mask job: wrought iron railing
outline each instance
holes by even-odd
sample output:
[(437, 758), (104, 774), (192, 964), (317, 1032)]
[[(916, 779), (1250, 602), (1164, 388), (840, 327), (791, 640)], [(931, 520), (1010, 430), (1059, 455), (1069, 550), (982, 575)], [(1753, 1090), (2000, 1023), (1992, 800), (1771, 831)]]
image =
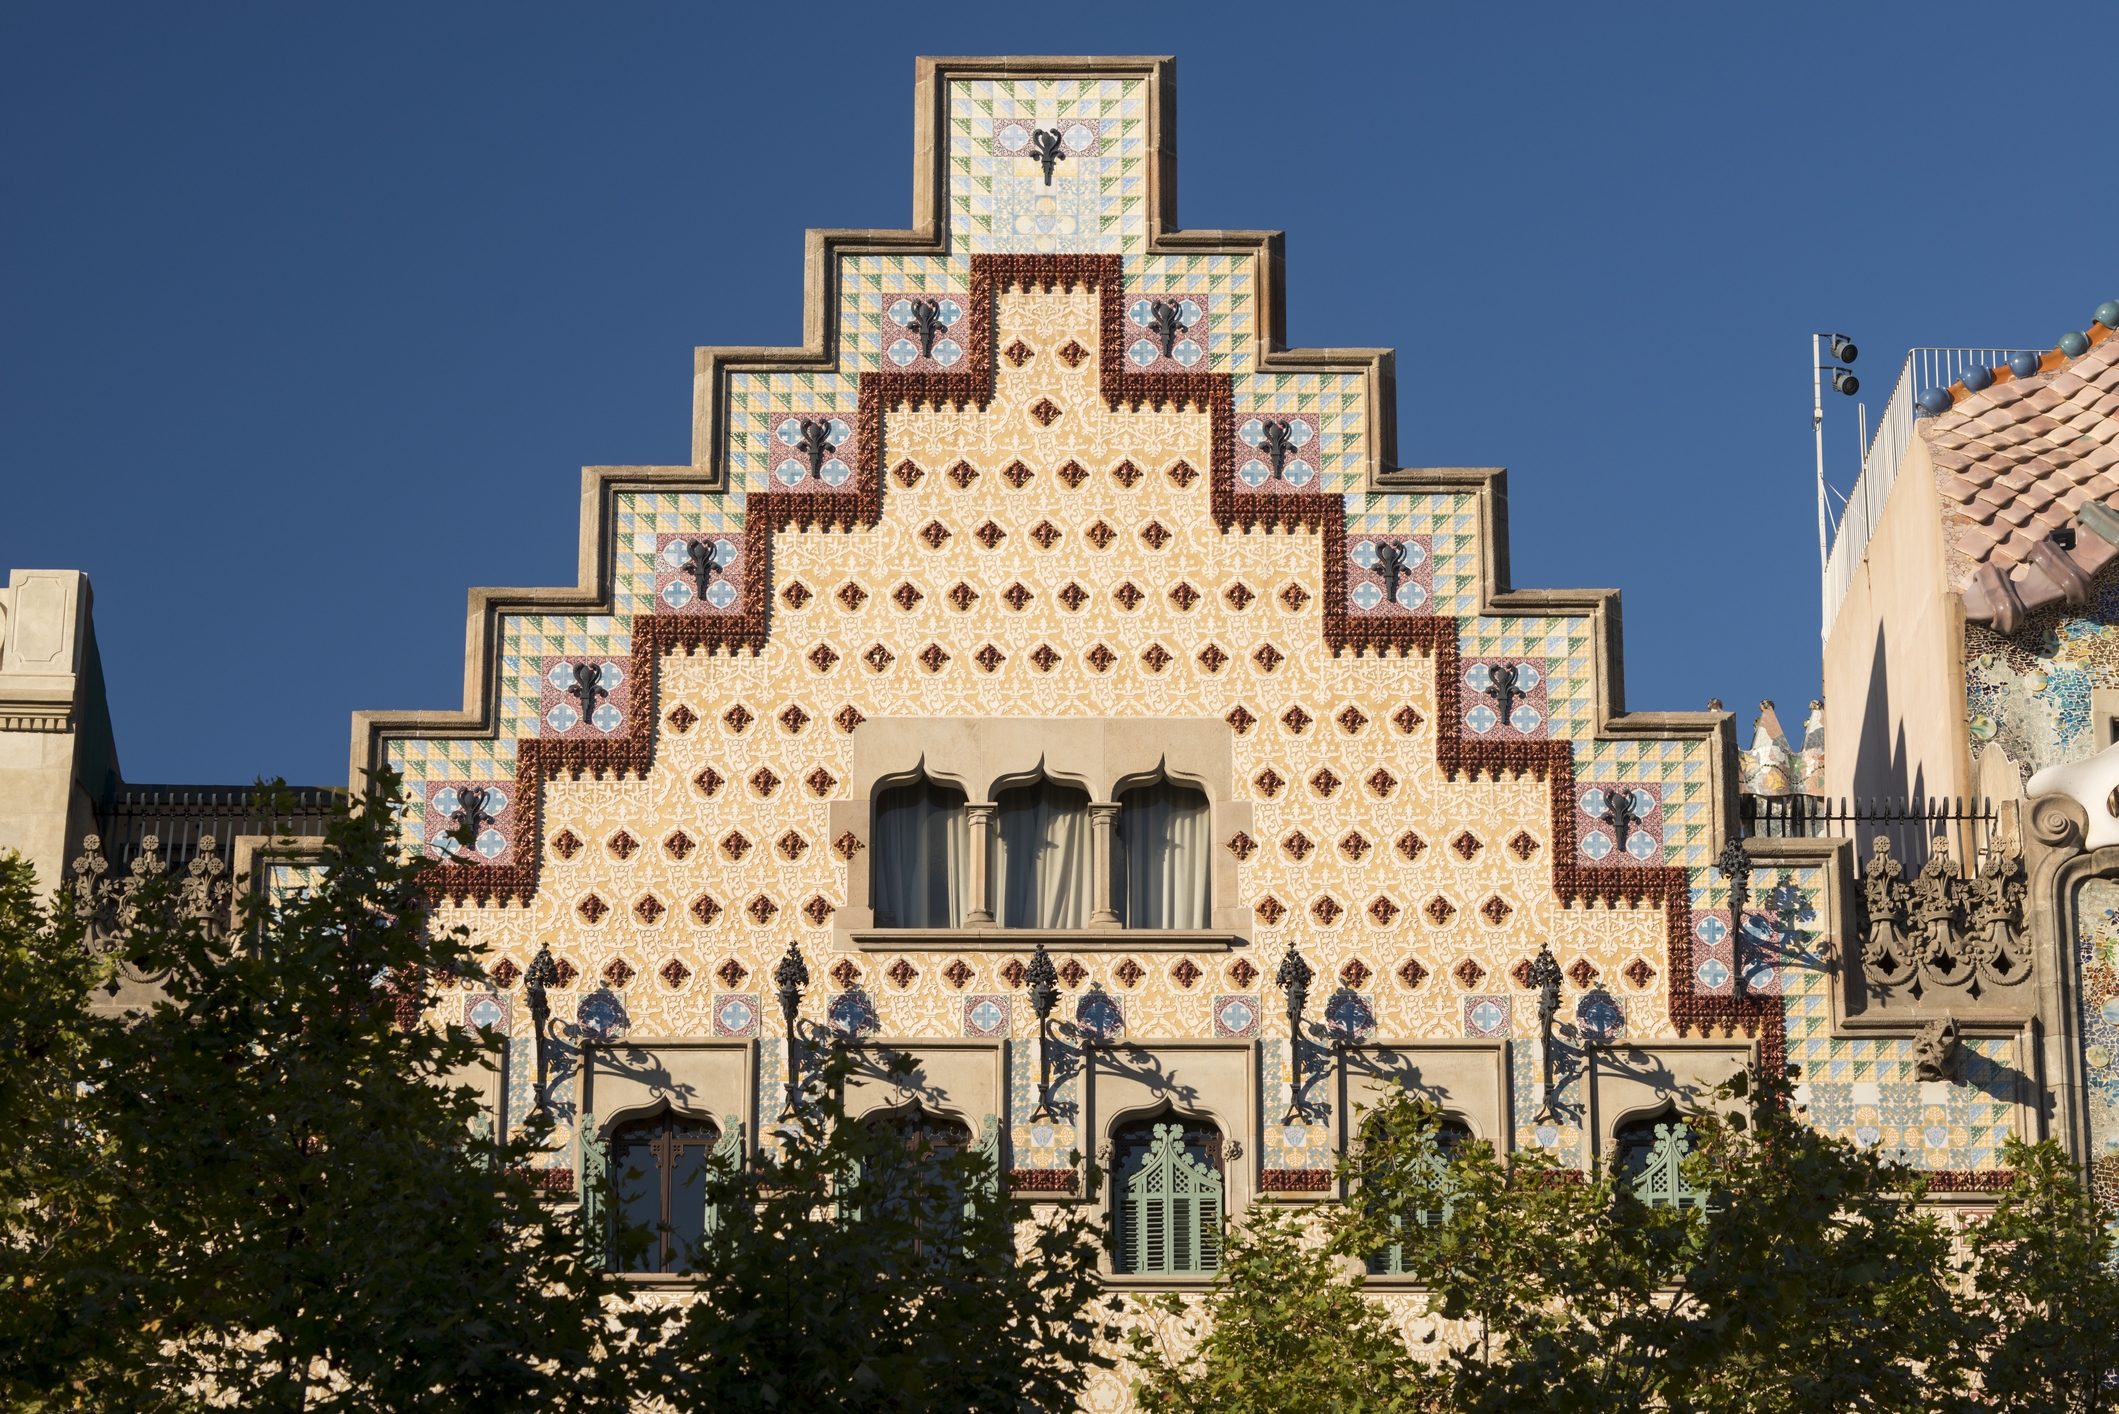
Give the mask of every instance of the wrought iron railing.
[(156, 837), (171, 871), (183, 870), (197, 854), (202, 837), (214, 836), (223, 859), (231, 859), (233, 839), (241, 835), (321, 836), (339, 792), (322, 788), (147, 785), (123, 787), (98, 809), (98, 830), (113, 876), (122, 876), (139, 854), (146, 837)]
[(1740, 796), (1740, 816), (1746, 837), (1787, 838), (1848, 837), (1855, 841), (1858, 868), (1879, 835), (1889, 838), (1893, 855), (1910, 871), (1925, 863), (1936, 837), (1947, 838), (1950, 856), (1967, 875), (1982, 863), (2001, 832), (2001, 810), (1991, 798), (1839, 798), (1805, 795), (1766, 796), (1747, 794)]
[(1842, 510), (1823, 576), (1822, 632), (1827, 638), (1886, 503), (1922, 412), (1916, 400), (1927, 388), (1946, 388), (1961, 379), (1967, 369), (1996, 367), (2007, 363), (2020, 349), (1916, 348), (1910, 352), (1864, 453), (1861, 470)]

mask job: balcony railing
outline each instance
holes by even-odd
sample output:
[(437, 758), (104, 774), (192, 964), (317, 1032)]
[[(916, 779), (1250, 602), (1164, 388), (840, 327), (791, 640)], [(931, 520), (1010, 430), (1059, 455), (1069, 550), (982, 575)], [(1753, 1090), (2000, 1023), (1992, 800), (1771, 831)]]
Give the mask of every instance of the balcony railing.
[(138, 856), (147, 837), (155, 837), (172, 872), (183, 870), (197, 854), (201, 838), (213, 835), (224, 860), (231, 859), (233, 839), (242, 835), (322, 836), (337, 792), (328, 789), (291, 787), (132, 786), (121, 789), (98, 810), (98, 829), (113, 878), (122, 876)]
[(1996, 367), (2007, 363), (2017, 352), (2043, 353), (2035, 350), (1956, 348), (1918, 348), (1911, 350), (1864, 454), (1862, 468), (1842, 510), (1823, 576), (1822, 633), (1827, 638), (1885, 506), (1913, 436), (1916, 419), (1926, 415), (1915, 402), (1921, 392), (1932, 387), (1946, 388), (1960, 380), (1967, 369)]
[(1837, 799), (1806, 795), (1766, 796), (1747, 794), (1740, 797), (1740, 816), (1746, 837), (1787, 838), (1846, 837), (1855, 841), (1857, 871), (1864, 865), (1878, 835), (1889, 838), (1893, 855), (1909, 875), (1927, 861), (1935, 838), (1947, 838), (1951, 857), (1963, 874), (1978, 869), (2001, 833), (2001, 810), (1992, 798), (1899, 798)]

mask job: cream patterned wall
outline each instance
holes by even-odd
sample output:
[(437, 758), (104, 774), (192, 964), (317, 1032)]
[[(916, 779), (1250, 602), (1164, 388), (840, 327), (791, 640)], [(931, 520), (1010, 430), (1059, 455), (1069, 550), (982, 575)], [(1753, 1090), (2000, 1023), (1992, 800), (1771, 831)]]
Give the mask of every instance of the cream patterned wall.
[[(510, 993), (541, 942), (562, 961), (558, 1110), (572, 1124), (573, 1044), (586, 1036), (757, 1036), (760, 1107), (776, 1105), (785, 1067), (769, 973), (792, 942), (809, 962), (805, 1024), (895, 1038), (1034, 1037), (1037, 1025), (1008, 966), (1023, 950), (862, 952), (833, 943), (855, 832), (832, 835), (830, 804), (846, 799), (859, 723), (897, 716), (1212, 717), (1230, 721), (1237, 793), (1255, 825), (1227, 839), (1252, 927), (1238, 947), (1182, 953), (1079, 949), (1062, 1017), (1134, 1037), (1257, 1036), (1267, 1121), (1284, 1110), (1291, 1075), (1275, 967), (1291, 943), (1318, 969), (1312, 1014), (1335, 1033), (1394, 1040), (1514, 1037), (1517, 1145), (1580, 1146), (1579, 1044), (1743, 1024), (1780, 1045), (1779, 962), (1760, 959), (1747, 1011), (1730, 997), (1727, 898), (1713, 864), (1727, 807), (1713, 717), (1617, 730), (1607, 699), (1602, 601), (1502, 598), (1488, 479), (1394, 473), (1387, 354), (1278, 354), (1269, 247), (1254, 240), (1196, 249), (1168, 239), (1174, 205), (1156, 163), (1163, 70), (1147, 62), (1120, 73), (942, 77), (934, 127), (946, 195), (936, 240), (827, 247), (811, 285), (827, 316), (824, 348), (780, 361), (702, 356), (717, 443), (699, 468), (604, 476), (593, 613), (498, 601), (486, 721), (370, 717), (374, 758), (403, 772), (428, 849), (478, 800), (479, 845), (451, 864), (443, 922), (467, 925), (488, 949), (495, 978), (446, 1005), (516, 1035), (513, 1112), (527, 1106), (528, 1019)], [(1538, 1123), (1530, 959), (1546, 943), (1564, 970), (1561, 1123)], [(1030, 1047), (1011, 1049), (1011, 1167), (1056, 1169), (1089, 1140), (1066, 1125), (1030, 1125)], [(1329, 1167), (1331, 1125), (1264, 1125), (1255, 1162), (1268, 1171)], [(1051, 180), (1015, 140), (1024, 124), (1064, 135)], [(1375, 547), (1405, 545), (1409, 564), (1396, 601), (1383, 598)], [(1157, 299), (1190, 317), (1168, 355), (1149, 326)], [(1617, 853), (1607, 803), (1627, 791), (1640, 822)], [(924, 351), (905, 302), (934, 298), (939, 332)], [(1278, 425), (1291, 442), (1277, 476), (1261, 429)], [(1495, 693), (1499, 666), (1518, 668), (1520, 696)]]

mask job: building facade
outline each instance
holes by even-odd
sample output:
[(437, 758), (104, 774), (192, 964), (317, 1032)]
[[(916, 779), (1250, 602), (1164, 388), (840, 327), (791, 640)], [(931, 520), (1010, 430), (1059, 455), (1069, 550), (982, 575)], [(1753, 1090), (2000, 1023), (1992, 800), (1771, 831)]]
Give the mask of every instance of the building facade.
[[(993, 1152), (1014, 1191), (1055, 1203), (1110, 1203), (1129, 1240), (1108, 1261), (1115, 1288), (1205, 1285), (1214, 1270), (1214, 1216), (1239, 1217), (1259, 1195), (1327, 1201), (1360, 1104), (1397, 1078), (1443, 1105), (1463, 1134), (1588, 1165), (1612, 1159), (1638, 1127), (1746, 1065), (1795, 1066), (1813, 1123), (1904, 1155), (1951, 1195), (1994, 1187), (2004, 1137), (2065, 1131), (2064, 1077), (2085, 1033), (2059, 979), (2076, 965), (2039, 932), (2038, 880), (2074, 858), (2062, 803), (2016, 832), (2032, 902), (1980, 916), (2005, 928), (2019, 974), (1975, 996), (1877, 979), (1861, 960), (1877, 929), (1910, 906), (1868, 888), (1847, 838), (1741, 838), (1739, 754), (1729, 713), (1626, 710), (1617, 593), (1513, 588), (1502, 470), (1402, 465), (1390, 351), (1287, 349), (1282, 242), (1275, 232), (1185, 232), (1176, 221), (1174, 64), (1166, 59), (922, 60), (915, 92), (914, 228), (809, 233), (803, 348), (698, 350), (691, 465), (587, 467), (575, 587), (472, 590), (463, 708), (355, 716), (350, 784), (388, 766), (405, 780), (412, 842), (440, 860), (441, 923), (468, 927), (489, 953), (489, 978), (443, 992), (440, 1016), (511, 1038), (488, 1102), (503, 1127), (530, 1113), (538, 1074), (524, 975), (549, 952), (548, 1101), (561, 1124), (543, 1176), (560, 1193), (618, 1154), (693, 1155), (758, 1145), (799, 1071), (831, 1043), (915, 1060), (910, 1086), (861, 1085), (854, 1112), (891, 1112)], [(1036, 1015), (1040, 960), (1051, 963), (1058, 1005)], [(1082, 1182), (1092, 1157), (1116, 1177), (1094, 1200)], [(1091, 1403), (1123, 1402), (1114, 1376)]]

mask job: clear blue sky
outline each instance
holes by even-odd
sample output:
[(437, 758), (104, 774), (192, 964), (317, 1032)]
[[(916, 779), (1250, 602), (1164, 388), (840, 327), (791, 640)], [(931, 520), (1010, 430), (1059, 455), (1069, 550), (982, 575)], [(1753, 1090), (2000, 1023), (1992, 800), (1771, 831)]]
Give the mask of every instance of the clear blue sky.
[[(1182, 224), (1287, 230), (1292, 343), (1397, 347), (1402, 463), (1509, 467), (1516, 584), (1623, 588), (1629, 707), (1742, 709), (1771, 695), (1793, 720), (1818, 686), (1818, 586), (1807, 361), (1813, 329), (1853, 334), (1873, 418), (1909, 344), (2049, 345), (2119, 291), (2110, 65), (2119, 51), (2119, 6), (1459, 6), (1247, 5), (95, 5), (73, 1), (0, 13), (0, 565), (88, 570), (125, 772), (132, 781), (344, 783), (350, 710), (459, 707), (466, 587), (573, 583), (580, 465), (688, 461), (692, 347), (797, 342), (803, 228), (903, 226), (909, 209), (911, 85), (916, 54), (1173, 53), (1179, 58)], [(1845, 486), (1856, 464), (1854, 403), (1833, 398), (1826, 423), (1829, 471)]]

